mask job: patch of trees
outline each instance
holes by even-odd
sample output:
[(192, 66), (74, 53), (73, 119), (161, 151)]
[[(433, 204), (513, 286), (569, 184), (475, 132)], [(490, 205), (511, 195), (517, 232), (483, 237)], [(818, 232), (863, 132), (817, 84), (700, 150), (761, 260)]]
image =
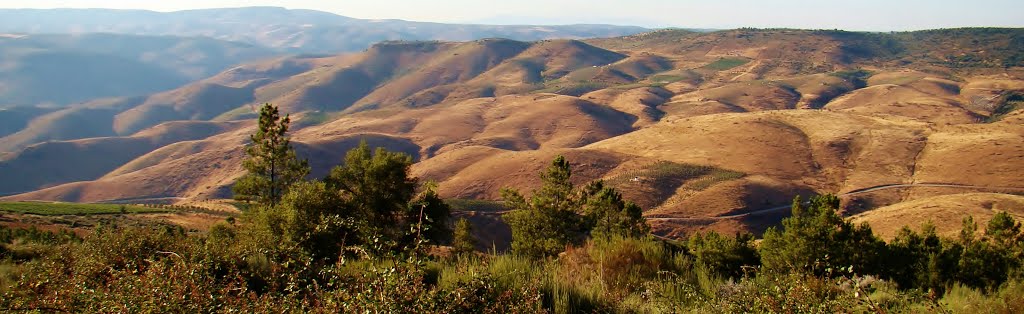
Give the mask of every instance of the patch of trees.
[(514, 253), (535, 258), (554, 256), (563, 251), (568, 246), (582, 244), (589, 236), (606, 239), (614, 237), (639, 237), (648, 233), (650, 229), (642, 215), (642, 211), (636, 204), (623, 200), (621, 194), (601, 181), (596, 181), (581, 187), (574, 186), (570, 180), (571, 172), (569, 163), (563, 156), (558, 156), (546, 170), (541, 173), (542, 186), (528, 199), (521, 195), (519, 191), (510, 189), (503, 190), (502, 194), (507, 206), (513, 210), (504, 216), (505, 221), (509, 224), (512, 230), (512, 249)]
[(299, 160), (286, 135), (289, 122), (288, 116), (281, 117), (276, 107), (266, 103), (262, 108), (257, 132), (251, 137), (253, 144), (245, 149), (249, 157), (243, 164), (248, 173), (235, 185), (236, 198), (256, 203), (248, 212), (247, 242), (257, 245), (268, 245), (262, 250), (271, 251), (276, 247), (292, 246), (318, 260), (333, 262), (344, 253), (369, 254), (421, 245), (421, 242), (444, 243), (450, 238), (448, 222), (450, 209), (438, 196), (433, 185), (428, 184), (421, 187), (417, 180), (408, 176), (412, 158), (405, 154), (386, 151), (382, 147), (372, 152), (365, 142), (347, 153), (343, 164), (333, 168), (327, 177), (320, 180), (304, 180), (310, 171), (306, 160)]

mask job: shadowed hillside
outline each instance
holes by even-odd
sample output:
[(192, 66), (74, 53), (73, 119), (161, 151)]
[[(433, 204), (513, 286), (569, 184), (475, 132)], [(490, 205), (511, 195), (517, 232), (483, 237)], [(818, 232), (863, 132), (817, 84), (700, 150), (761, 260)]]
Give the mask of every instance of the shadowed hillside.
[(207, 38), (163, 37), (105, 34), (59, 35), (33, 35), (0, 36), (0, 107), (12, 105), (39, 105), (62, 106), (103, 97), (122, 96), (138, 96), (177, 87), (188, 82), (213, 75), (232, 65), (271, 56), (273, 52), (269, 49), (241, 43), (215, 40)]
[(182, 121), (162, 124), (127, 137), (105, 137), (68, 141), (53, 141), (33, 145), (0, 160), (0, 170), (7, 178), (21, 178), (17, 180), (4, 180), (0, 185), (0, 195), (4, 195), (34, 190), (67, 182), (91, 180), (97, 179), (139, 157), (172, 143), (201, 139), (236, 128), (243, 123), (188, 122)]

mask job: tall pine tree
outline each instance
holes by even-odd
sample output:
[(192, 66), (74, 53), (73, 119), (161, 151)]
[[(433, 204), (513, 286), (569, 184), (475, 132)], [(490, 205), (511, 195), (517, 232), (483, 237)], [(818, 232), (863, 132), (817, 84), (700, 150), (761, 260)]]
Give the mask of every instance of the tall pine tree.
[(570, 180), (571, 170), (568, 161), (562, 156), (558, 156), (549, 168), (540, 174), (544, 185), (528, 200), (517, 191), (508, 189), (501, 191), (507, 206), (514, 210), (504, 215), (512, 230), (512, 249), (517, 254), (537, 258), (556, 255), (564, 250), (568, 244), (577, 244), (583, 241), (587, 232), (585, 224), (578, 211), (581, 201)]
[(251, 144), (246, 147), (246, 152), (249, 157), (243, 161), (243, 166), (247, 172), (236, 184), (233, 188), (235, 199), (250, 201), (272, 206), (278, 204), (290, 186), (304, 179), (309, 172), (310, 168), (307, 161), (298, 158), (286, 134), (289, 128), (290, 120), (288, 115), (282, 117), (277, 107), (268, 103), (261, 108), (257, 131), (250, 136)]

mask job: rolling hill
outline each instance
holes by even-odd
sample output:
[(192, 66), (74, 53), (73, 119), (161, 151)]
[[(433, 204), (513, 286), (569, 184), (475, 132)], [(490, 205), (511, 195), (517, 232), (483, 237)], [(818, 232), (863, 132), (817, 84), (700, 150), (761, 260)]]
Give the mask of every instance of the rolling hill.
[[(6, 197), (13, 200), (116, 201), (156, 198), (228, 198), (230, 185), (241, 175), (240, 163), (256, 106), (268, 101), (295, 115), (292, 136), (300, 155), (311, 159), (315, 175), (322, 175), (360, 140), (415, 156), (414, 175), (437, 182), (443, 197), (495, 200), (504, 186), (528, 190), (539, 185), (536, 173), (560, 153), (572, 162), (576, 182), (602, 179), (642, 205), (657, 234), (672, 237), (703, 229), (759, 232), (788, 215), (787, 206), (795, 195), (841, 194), (844, 213), (890, 230), (889, 218), (916, 225), (925, 217), (935, 217), (937, 226), (950, 226), (948, 215), (932, 214), (931, 207), (985, 214), (978, 206), (1012, 210), (1014, 193), (1024, 193), (1024, 105), (1024, 75), (1014, 47), (1024, 35), (1021, 29), (965, 29), (883, 34), (832, 31), (743, 29), (708, 33), (668, 30), (605, 39), (520, 41), (505, 39), (463, 41), (388, 41), (359, 52), (325, 56), (299, 55), (243, 64), (175, 89), (120, 101), (101, 101), (52, 112), (10, 113), (35, 117), (24, 129), (0, 139), (0, 147), (11, 151), (0, 159), (0, 168), (69, 171), (44, 175), (50, 180), (20, 180), (22, 172), (0, 170), (0, 181), (10, 182), (7, 193), (36, 190)], [(88, 119), (103, 138), (67, 138), (57, 125), (91, 113), (101, 117)], [(89, 171), (60, 168), (64, 156), (76, 156)]]

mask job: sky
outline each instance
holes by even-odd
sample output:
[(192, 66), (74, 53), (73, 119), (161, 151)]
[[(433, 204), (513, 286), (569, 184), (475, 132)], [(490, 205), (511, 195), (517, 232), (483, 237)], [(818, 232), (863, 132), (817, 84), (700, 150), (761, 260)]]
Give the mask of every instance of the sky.
[(1024, 27), (1024, 0), (841, 0), (727, 0), (723, 1), (661, 0), (353, 0), (174, 0), (166, 1), (138, 0), (80, 0), (68, 1), (46, 0), (0, 0), (0, 8), (107, 8), (167, 11), (208, 8), (254, 6), (278, 6), (295, 9), (313, 9), (356, 18), (375, 19), (392, 19), (452, 23), (523, 24), (559, 24), (590, 23), (632, 25), (651, 27), (711, 28), (718, 29), (745, 27), (772, 27), (874, 31), (895, 31), (974, 26), (1009, 27)]

